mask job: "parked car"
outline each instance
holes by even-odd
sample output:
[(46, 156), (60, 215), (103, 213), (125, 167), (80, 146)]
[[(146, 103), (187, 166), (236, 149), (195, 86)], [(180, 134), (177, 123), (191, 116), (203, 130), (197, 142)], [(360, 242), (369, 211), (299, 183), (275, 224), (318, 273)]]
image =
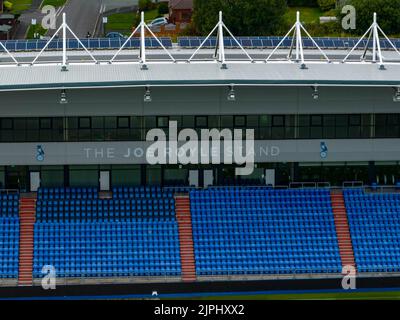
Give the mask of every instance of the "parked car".
[(108, 38), (125, 38), (127, 37), (122, 34), (118, 32), (110, 32), (105, 36)]
[(147, 25), (150, 27), (159, 27), (163, 25), (167, 25), (169, 23), (167, 19), (164, 17), (160, 17), (162, 18), (157, 18), (152, 21)]

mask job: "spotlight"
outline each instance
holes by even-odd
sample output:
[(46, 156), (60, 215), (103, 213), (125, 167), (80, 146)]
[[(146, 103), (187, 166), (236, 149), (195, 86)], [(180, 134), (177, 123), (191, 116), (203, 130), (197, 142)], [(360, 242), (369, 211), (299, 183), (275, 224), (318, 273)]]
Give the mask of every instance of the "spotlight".
[(66, 91), (64, 88), (61, 92), (60, 100), (60, 104), (66, 104), (68, 103), (67, 94), (66, 96)]
[(393, 97), (393, 101), (396, 102), (400, 102), (400, 87), (396, 87), (398, 88), (395, 88), (395, 92)]
[(151, 102), (152, 100), (150, 88), (147, 86), (146, 85), (146, 89), (144, 97), (144, 102)]
[(236, 101), (236, 97), (233, 85), (230, 85), (229, 87), (229, 91), (227, 99), (229, 100), (227, 101)]
[(319, 91), (317, 86), (312, 87), (313, 90), (312, 97), (314, 100), (318, 100), (319, 98)]

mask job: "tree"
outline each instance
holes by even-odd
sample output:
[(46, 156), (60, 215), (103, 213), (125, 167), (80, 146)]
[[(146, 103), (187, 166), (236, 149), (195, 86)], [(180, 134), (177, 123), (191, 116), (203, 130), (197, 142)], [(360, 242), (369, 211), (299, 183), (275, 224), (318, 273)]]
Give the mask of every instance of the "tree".
[(169, 13), (169, 9), (168, 4), (167, 2), (161, 2), (158, 7), (158, 11), (159, 15), (169, 14), (167, 13)]
[(194, 0), (194, 5), (193, 22), (197, 33), (204, 35), (208, 34), (218, 21), (218, 12), (222, 10), (224, 18), (224, 22), (234, 35), (241, 36), (251, 36), (275, 34), (280, 30), (285, 21), (284, 16), (287, 10), (286, 0), (254, 0), (250, 1), (246, 0)]
[(369, 27), (372, 23), (373, 19), (373, 13), (376, 12), (378, 16), (378, 22), (381, 27), (386, 34), (396, 34), (400, 33), (400, 0), (349, 0), (344, 4), (349, 4), (354, 6), (356, 10), (356, 30), (354, 30), (354, 33), (359, 34), (363, 34)]

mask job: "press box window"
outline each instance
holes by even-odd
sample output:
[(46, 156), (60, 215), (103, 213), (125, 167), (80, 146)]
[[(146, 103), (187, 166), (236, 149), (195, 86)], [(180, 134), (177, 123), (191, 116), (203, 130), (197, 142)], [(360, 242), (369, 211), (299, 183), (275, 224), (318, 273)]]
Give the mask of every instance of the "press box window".
[(91, 119), (87, 117), (83, 118), (79, 118), (79, 128), (82, 129), (90, 129), (91, 127)]
[(317, 115), (315, 116), (311, 116), (311, 126), (316, 127), (322, 126), (322, 116)]
[(40, 129), (44, 130), (49, 129), (53, 128), (52, 127), (52, 119), (50, 118), (41, 118), (40, 120), (39, 118), (39, 123)]
[(168, 121), (169, 121), (168, 117), (164, 116), (160, 117), (157, 117), (157, 127), (160, 128), (167, 128), (168, 126)]
[(126, 129), (130, 127), (130, 121), (129, 117), (118, 117), (118, 118), (117, 122), (118, 128), (122, 129)]
[(2, 119), (1, 122), (1, 129), (6, 130), (12, 130), (13, 128), (13, 121), (14, 120), (6, 118), (8, 119)]
[(272, 119), (272, 126), (275, 127), (283, 127), (285, 122), (284, 120), (284, 116), (273, 116)]
[(234, 126), (237, 127), (245, 127), (246, 125), (246, 117), (244, 116), (235, 116), (234, 119)]
[(206, 116), (197, 116), (195, 120), (196, 124), (196, 128), (206, 128), (208, 127), (208, 123), (207, 118)]

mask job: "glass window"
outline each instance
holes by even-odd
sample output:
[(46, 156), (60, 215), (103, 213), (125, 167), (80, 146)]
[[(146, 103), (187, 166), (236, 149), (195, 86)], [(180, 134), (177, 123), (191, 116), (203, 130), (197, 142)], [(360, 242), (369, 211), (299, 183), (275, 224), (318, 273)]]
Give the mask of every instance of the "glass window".
[(195, 118), (196, 128), (207, 128), (208, 126), (208, 121), (207, 116), (198, 116)]
[(194, 120), (194, 116), (183, 116), (182, 119), (182, 127), (185, 128), (194, 128), (195, 126)]
[(318, 115), (315, 115), (311, 116), (311, 126), (322, 126), (322, 116)]
[(52, 119), (50, 118), (40, 118), (39, 123), (40, 129), (52, 129)]
[(37, 118), (30, 118), (26, 119), (26, 129), (29, 130), (35, 130), (39, 129), (39, 119)]
[(90, 129), (91, 127), (91, 118), (87, 117), (82, 117), (80, 118), (79, 119), (79, 129)]
[(258, 116), (254, 116), (250, 115), (251, 116), (247, 116), (247, 126), (248, 126), (252, 128), (258, 127), (259, 123), (257, 122), (259, 122), (259, 118)]
[(4, 130), (9, 130), (13, 129), (13, 119), (5, 118), (1, 120), (1, 128)]
[(92, 120), (92, 128), (95, 129), (103, 129), (104, 127), (104, 117), (93, 117)]
[(271, 117), (267, 115), (263, 115), (261, 116), (260, 117), (260, 127), (267, 127), (271, 126)]
[(142, 117), (131, 117), (131, 127), (134, 128), (141, 128), (142, 126)]
[(245, 127), (246, 125), (246, 116), (235, 116), (234, 119), (234, 126), (237, 127)]
[(118, 128), (129, 128), (130, 126), (130, 118), (128, 117), (118, 117), (117, 122), (118, 120)]
[(234, 123), (233, 122), (233, 116), (222, 116), (221, 119), (221, 127), (224, 128), (232, 128)]
[(361, 125), (361, 115), (350, 115), (349, 118), (349, 125), (352, 126), (357, 126)]
[(272, 117), (272, 126), (275, 127), (283, 127), (285, 125), (284, 116), (278, 115), (276, 115)]
[(323, 118), (323, 125), (326, 126), (334, 127), (335, 125), (335, 116), (331, 115), (324, 115)]
[(117, 127), (117, 118), (115, 117), (105, 117), (104, 121), (104, 125), (105, 129), (116, 129)]
[(166, 116), (159, 116), (161, 117), (157, 117), (157, 127), (160, 128), (167, 128), (169, 125), (169, 118)]
[(302, 127), (308, 127), (310, 124), (310, 116), (306, 115), (300, 115), (299, 118), (298, 123), (299, 121), (299, 126)]

